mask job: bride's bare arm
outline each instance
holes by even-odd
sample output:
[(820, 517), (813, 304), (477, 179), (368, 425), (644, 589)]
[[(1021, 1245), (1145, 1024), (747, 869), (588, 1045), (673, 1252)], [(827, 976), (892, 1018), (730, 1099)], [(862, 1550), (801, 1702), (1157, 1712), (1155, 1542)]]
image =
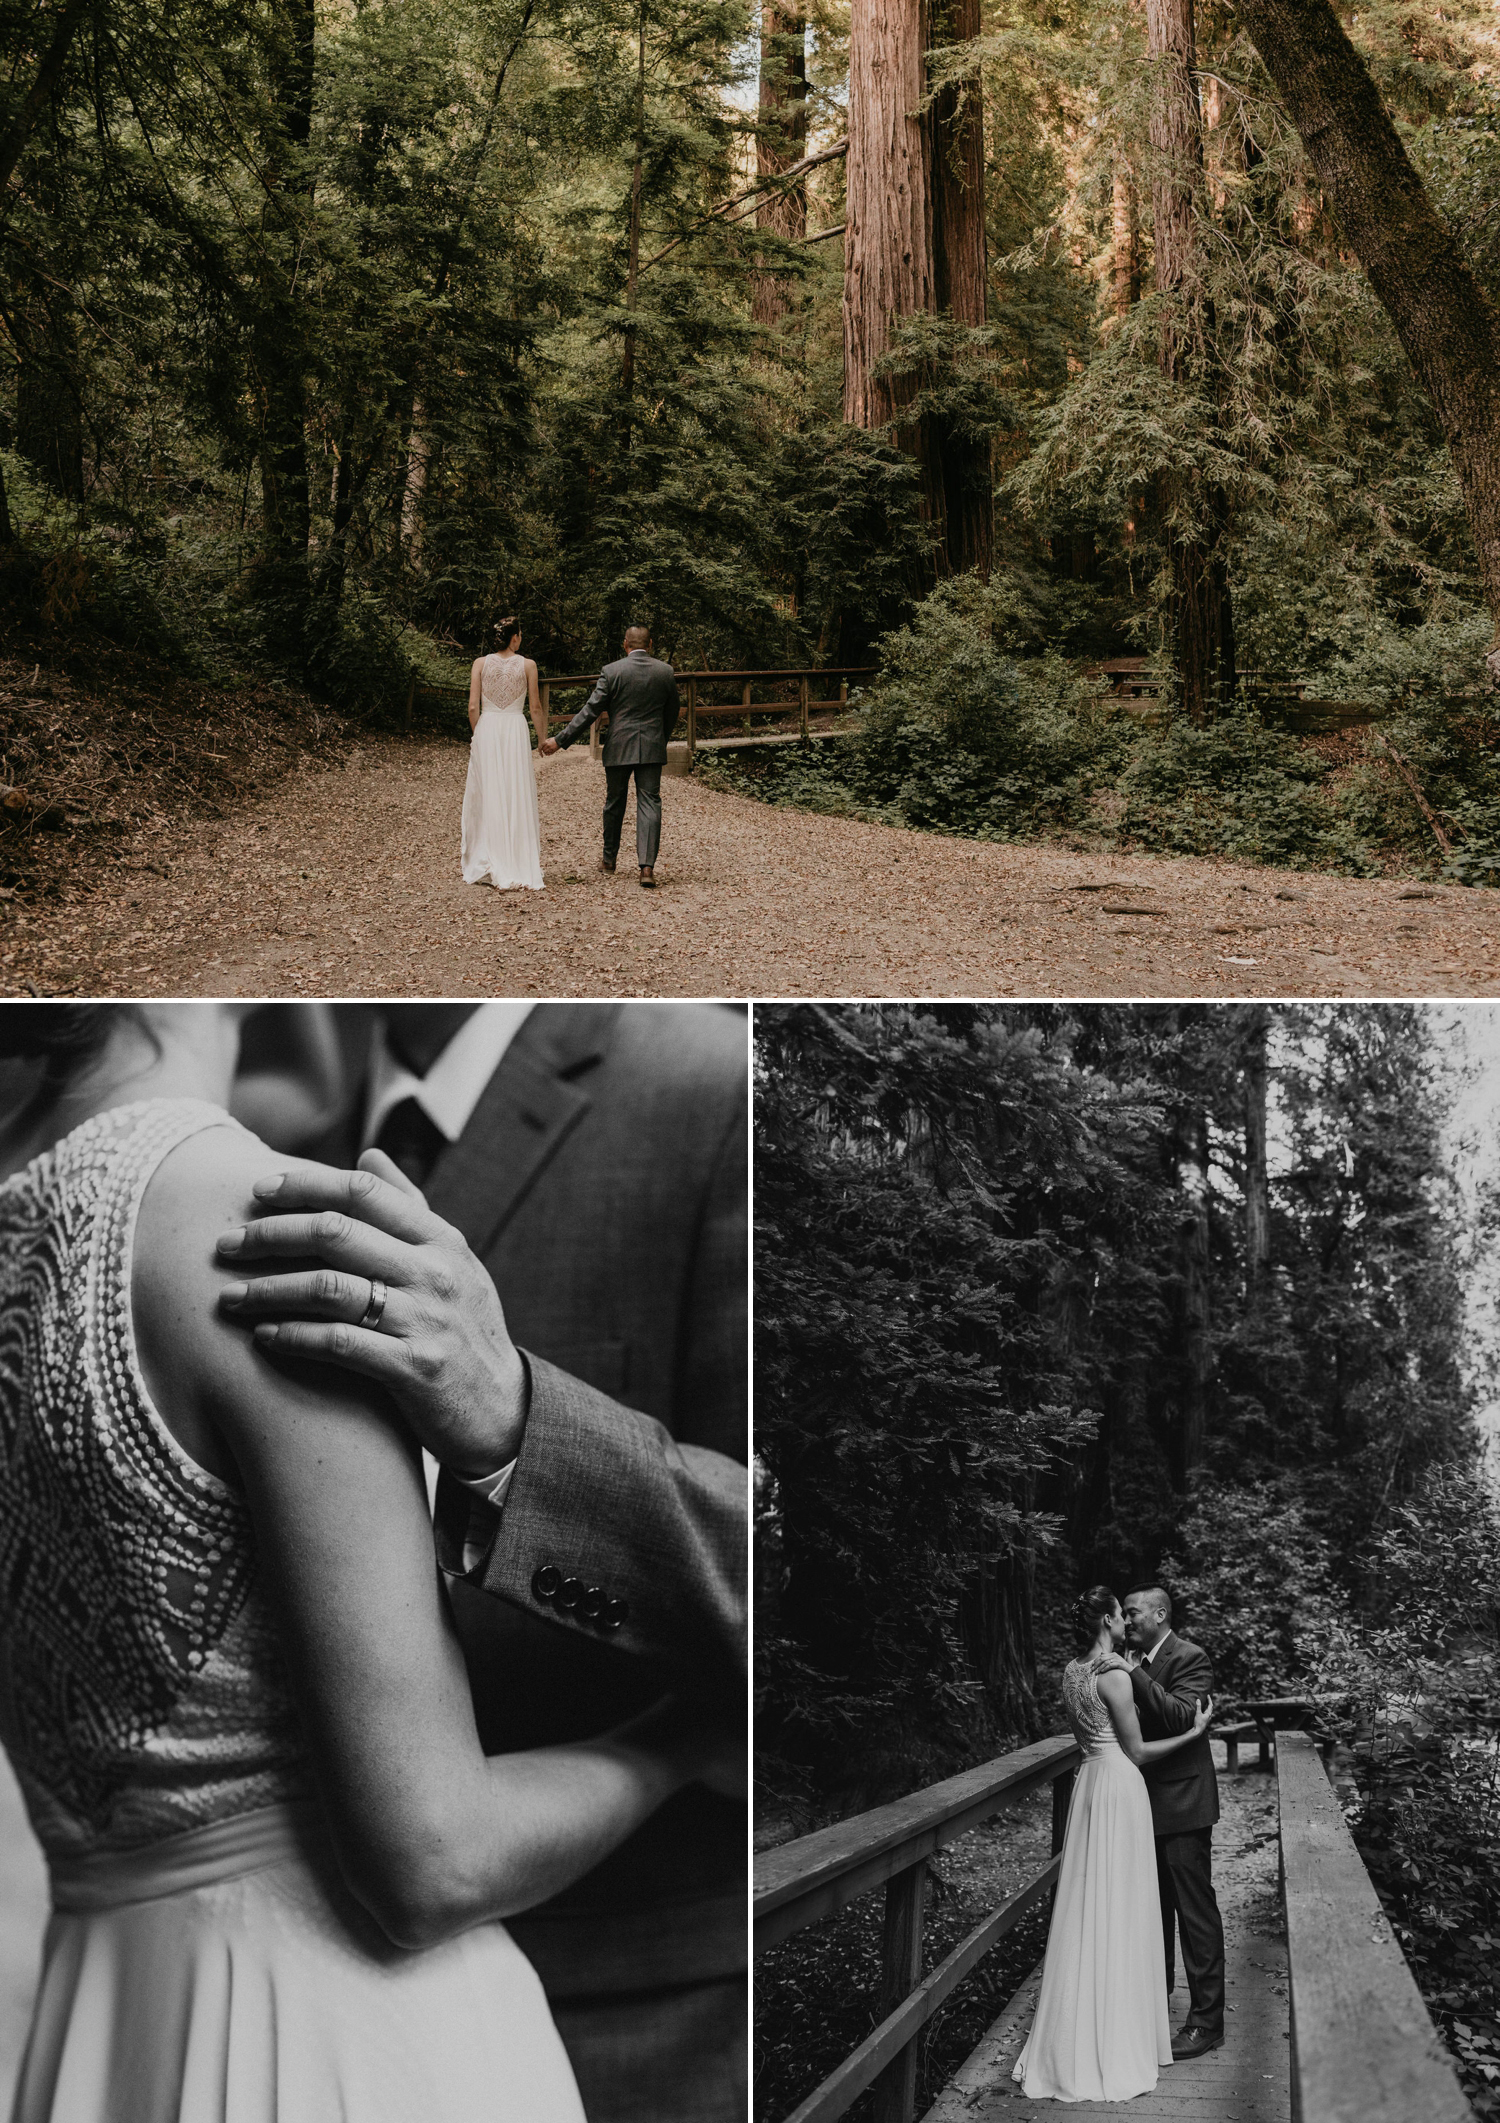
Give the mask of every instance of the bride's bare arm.
[(1158, 1741), (1146, 1741), (1142, 1737), (1129, 1673), (1117, 1668), (1100, 1674), (1097, 1681), (1098, 1692), (1107, 1706), (1119, 1745), (1138, 1768), (1172, 1754), (1206, 1730), (1212, 1715), (1212, 1698), (1208, 1699), (1206, 1708), (1200, 1703), (1191, 1726), (1183, 1732)]
[(474, 660), (472, 665), (468, 705), (468, 716), (471, 732), (476, 728), (482, 705), (482, 673), (484, 658)]
[(537, 667), (533, 660), (526, 659), (526, 669), (530, 712), (539, 747), (545, 743), (548, 736), (547, 719), (542, 710), (540, 697)]
[(464, 1668), (439, 1580), (419, 1456), (380, 1391), (335, 1374), (274, 1363), (218, 1315), (216, 1297), (227, 1272), (213, 1258), (218, 1233), (243, 1219), (252, 1183), (277, 1164), (254, 1139), (216, 1128), (181, 1143), (155, 1173), (141, 1208), (132, 1299), (146, 1377), (163, 1417), (193, 1457), (238, 1481), (246, 1495), (268, 1581), (279, 1601), (285, 1644), (330, 1823), (349, 1885), (396, 1942), (414, 1947), (537, 1904), (588, 1871), (705, 1763), (705, 1743), (684, 1712), (667, 1705), (598, 1740), (486, 1759), (478, 1742)]

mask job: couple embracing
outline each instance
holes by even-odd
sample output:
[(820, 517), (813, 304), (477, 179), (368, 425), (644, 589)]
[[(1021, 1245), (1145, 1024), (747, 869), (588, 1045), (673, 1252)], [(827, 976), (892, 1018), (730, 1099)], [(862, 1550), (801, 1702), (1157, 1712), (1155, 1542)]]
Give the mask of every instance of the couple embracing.
[[(49, 1865), (53, 1909), (14, 2123), (743, 2123), (746, 1049), (742, 1019), (711, 1005), (429, 1004), (332, 1013), (315, 1005), (0, 1003), (0, 1730)], [(280, 1125), (325, 1156), (315, 1163), (270, 1148)]]
[[(1030, 2099), (1126, 2101), (1155, 2087), (1160, 2068), (1202, 2057), (1224, 2043), (1224, 1932), (1212, 1883), (1211, 1836), (1220, 1811), (1208, 1731), (1212, 1710), (1210, 1661), (1204, 1651), (1171, 1630), (1171, 1600), (1159, 1586), (1133, 1591), (1122, 1607), (1108, 1587), (1096, 1586), (1082, 1594), (1072, 1610), (1077, 1652), (1063, 1674), (1064, 1707), (1083, 1756), (1072, 1794), (1041, 1986), (1032, 2028), (1012, 2074)], [(1179, 1935), (1191, 2002), (1187, 2021), (1173, 2040), (1167, 2002), (1174, 1975), (1174, 1934)]]

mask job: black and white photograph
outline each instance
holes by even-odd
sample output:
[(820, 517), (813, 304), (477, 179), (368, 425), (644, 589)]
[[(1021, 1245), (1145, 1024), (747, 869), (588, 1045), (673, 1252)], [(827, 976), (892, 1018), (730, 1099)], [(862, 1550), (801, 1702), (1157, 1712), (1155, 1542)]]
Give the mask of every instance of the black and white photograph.
[(499, 2123), (738, 2123), (745, 2116), (748, 1015), (715, 1003), (432, 1002), (376, 1005), (34, 1001), (0, 1004), (0, 1741), (0, 2071), (16, 2123)]
[(766, 2122), (1019, 2123), (1055, 2112), (1184, 2123), (1453, 2123), (1497, 2113), (1500, 1874), (1500, 1465), (1496, 1459), (1500, 1179), (1500, 1013), (1486, 1004), (783, 1003), (757, 1006), (755, 1108), (755, 2113)]

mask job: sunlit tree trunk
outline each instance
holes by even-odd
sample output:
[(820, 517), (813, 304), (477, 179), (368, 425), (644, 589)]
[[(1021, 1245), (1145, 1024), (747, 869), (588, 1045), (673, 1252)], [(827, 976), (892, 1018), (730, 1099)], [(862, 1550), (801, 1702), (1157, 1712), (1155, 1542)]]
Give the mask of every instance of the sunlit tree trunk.
[[(763, 181), (794, 165), (806, 152), (807, 117), (806, 18), (802, 13), (782, 11), (767, 3), (762, 10), (760, 43), (759, 120), (757, 135), (757, 177)], [(799, 241), (806, 235), (806, 185), (804, 179), (762, 201), (757, 210), (757, 226), (787, 241)], [(773, 273), (759, 271), (752, 280), (752, 313), (757, 323), (774, 327), (789, 307), (783, 280)]]
[(1392, 322), (1440, 421), (1459, 478), (1497, 638), (1487, 660), (1500, 676), (1500, 320), (1424, 186), (1331, 0), (1240, 0), (1238, 13), (1299, 133), (1330, 208)]
[(1141, 282), (1139, 208), (1135, 174), (1130, 162), (1122, 156), (1116, 162), (1112, 184), (1111, 304), (1115, 316), (1122, 317), (1140, 300)]
[[(1204, 199), (1202, 130), (1196, 73), (1193, 0), (1146, 0), (1147, 42), (1153, 77), (1150, 129), (1155, 286), (1166, 302), (1161, 329), (1161, 365), (1173, 381), (1189, 379), (1211, 323), (1198, 230)], [(1176, 474), (1161, 480), (1158, 498), (1173, 561), (1172, 628), (1181, 705), (1194, 723), (1206, 720), (1216, 680), (1227, 697), (1234, 691), (1232, 615), (1223, 549), (1228, 517), (1222, 494), (1192, 495)]]
[(432, 446), (425, 431), (426, 410), (422, 399), (413, 402), (412, 422), (407, 454), (407, 470), (402, 499), (401, 518), (401, 540), (404, 557), (413, 569), (419, 568), (422, 560), (423, 515)]
[(1245, 1159), (1244, 1195), (1247, 1308), (1254, 1312), (1263, 1307), (1270, 1282), (1271, 1234), (1267, 1139), (1268, 1075), (1268, 1005), (1252, 1004), (1244, 1006), (1245, 1034), (1243, 1072)]

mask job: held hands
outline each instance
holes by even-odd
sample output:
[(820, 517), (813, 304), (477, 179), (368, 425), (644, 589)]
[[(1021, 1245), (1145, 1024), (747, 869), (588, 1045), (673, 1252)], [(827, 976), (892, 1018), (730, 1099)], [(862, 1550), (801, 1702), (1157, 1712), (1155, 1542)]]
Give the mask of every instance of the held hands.
[(221, 1236), (216, 1250), (225, 1264), (312, 1257), (325, 1265), (289, 1273), (272, 1273), (224, 1289), (219, 1303), (228, 1318), (254, 1328), (255, 1345), (268, 1352), (332, 1363), (385, 1386), (420, 1443), (462, 1477), (494, 1472), (516, 1456), (524, 1420), (524, 1367), (509, 1335), (494, 1284), (459, 1232), (429, 1210), (422, 1194), (382, 1152), (371, 1150), (352, 1172), (304, 1161), (255, 1184), (256, 1201), (275, 1211)]
[(1213, 1714), (1213, 1699), (1210, 1695), (1206, 1700), (1198, 1698), (1192, 1731), (1195, 1738), (1200, 1735), (1209, 1727)]
[(558, 740), (549, 736), (539, 742), (539, 751), (544, 756), (551, 756), (559, 750)]

